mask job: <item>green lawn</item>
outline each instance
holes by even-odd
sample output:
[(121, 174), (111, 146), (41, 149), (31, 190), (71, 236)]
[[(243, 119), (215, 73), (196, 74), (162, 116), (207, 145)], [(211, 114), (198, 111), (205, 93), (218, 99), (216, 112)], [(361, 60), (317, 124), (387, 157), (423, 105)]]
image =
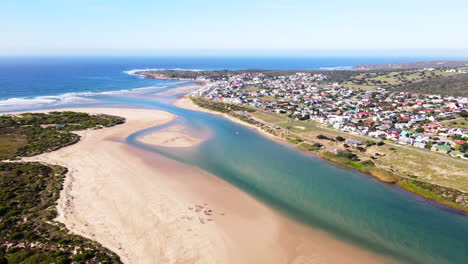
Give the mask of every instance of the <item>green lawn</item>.
[(285, 122), (283, 123), (277, 124), (281, 127), (286, 128), (291, 131), (300, 134), (307, 134), (311, 132), (316, 131), (319, 129), (313, 126), (309, 126), (304, 124), (292, 122)]
[(446, 121), (441, 123), (442, 125), (451, 127), (464, 129), (468, 129), (468, 120), (460, 118), (460, 119)]
[(284, 121), (284, 119), (281, 119), (281, 118), (266, 114), (267, 113), (259, 112), (257, 110), (257, 112), (250, 114), (253, 116), (262, 120), (266, 122), (273, 123), (285, 122)]

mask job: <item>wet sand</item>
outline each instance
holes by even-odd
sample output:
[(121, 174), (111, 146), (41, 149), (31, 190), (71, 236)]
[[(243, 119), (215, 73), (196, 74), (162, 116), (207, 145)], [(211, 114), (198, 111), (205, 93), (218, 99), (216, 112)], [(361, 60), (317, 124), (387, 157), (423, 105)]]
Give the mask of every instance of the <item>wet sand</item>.
[(200, 169), (168, 159), (160, 155), (130, 147), (122, 142), (126, 137), (137, 131), (174, 120), (175, 116), (165, 112), (154, 110), (111, 109), (66, 109), (74, 111), (118, 115), (126, 118), (128, 123), (110, 128), (80, 132), (82, 139), (79, 143), (53, 152), (26, 159), (61, 165), (70, 169), (58, 205), (59, 216), (57, 220), (64, 223), (72, 231), (97, 241), (117, 253), (125, 263), (384, 263), (386, 259), (332, 238), (326, 234), (301, 225), (286, 218), (230, 184)]
[(199, 138), (181, 132), (185, 127), (178, 125), (180, 126), (172, 126), (163, 130), (159, 130), (143, 136), (138, 138), (138, 141), (150, 145), (168, 147), (192, 147), (202, 142), (203, 140)]

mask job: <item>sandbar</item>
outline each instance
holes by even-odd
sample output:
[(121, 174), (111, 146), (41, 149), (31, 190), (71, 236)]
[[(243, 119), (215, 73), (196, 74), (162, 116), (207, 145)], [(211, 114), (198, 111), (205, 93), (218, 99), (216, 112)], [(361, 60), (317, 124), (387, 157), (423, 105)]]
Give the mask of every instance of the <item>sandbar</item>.
[(167, 158), (163, 156), (128, 146), (123, 139), (137, 131), (172, 121), (177, 117), (164, 111), (125, 109), (85, 109), (65, 109), (72, 111), (118, 115), (128, 119), (125, 124), (109, 128), (79, 132), (82, 138), (78, 143), (53, 152), (25, 159), (61, 165), (69, 169), (58, 205), (58, 220), (66, 225), (71, 231), (97, 241), (118, 254), (125, 263), (347, 263), (385, 263), (387, 259), (340, 241), (322, 232), (302, 225), (288, 219), (242, 191), (221, 179), (202, 170)]

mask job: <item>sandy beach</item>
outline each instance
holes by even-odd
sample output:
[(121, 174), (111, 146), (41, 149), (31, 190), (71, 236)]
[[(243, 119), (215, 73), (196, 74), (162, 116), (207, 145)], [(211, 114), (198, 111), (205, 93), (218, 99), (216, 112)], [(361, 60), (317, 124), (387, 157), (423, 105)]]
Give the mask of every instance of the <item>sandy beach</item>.
[(167, 92), (161, 93), (163, 95), (171, 95), (179, 93), (188, 92), (196, 90), (207, 84), (203, 82), (204, 83), (197, 84), (195, 85), (183, 86), (179, 88), (175, 89), (172, 90)]
[(231, 121), (254, 129), (263, 135), (270, 138), (281, 142), (286, 142), (281, 138), (266, 132), (260, 128), (252, 124), (250, 124), (246, 122), (244, 122), (237, 118), (231, 116), (227, 114), (218, 112), (203, 108), (193, 103), (187, 96), (183, 96), (175, 101), (174, 104), (175, 106), (191, 110), (205, 112), (213, 114), (222, 116), (230, 120)]
[(191, 147), (196, 145), (202, 142), (202, 139), (197, 138), (181, 132), (179, 130), (183, 129), (183, 127), (179, 129), (175, 129), (171, 127), (167, 130), (153, 132), (137, 139), (140, 142), (151, 145), (169, 147)]
[[(57, 220), (64, 223), (71, 231), (97, 241), (117, 253), (125, 263), (384, 263), (388, 260), (337, 240), (320, 231), (314, 230), (296, 223), (279, 214), (243, 192), (222, 180), (200, 169), (174, 161), (159, 155), (128, 146), (122, 141), (131, 133), (174, 120), (177, 116), (157, 110), (104, 109), (66, 109), (74, 111), (118, 115), (127, 118), (126, 124), (104, 129), (80, 132), (82, 139), (79, 143), (53, 152), (26, 159), (61, 165), (70, 169), (58, 205), (59, 216)], [(177, 137), (180, 127), (164, 131), (167, 137)], [(152, 136), (157, 139), (158, 134)]]

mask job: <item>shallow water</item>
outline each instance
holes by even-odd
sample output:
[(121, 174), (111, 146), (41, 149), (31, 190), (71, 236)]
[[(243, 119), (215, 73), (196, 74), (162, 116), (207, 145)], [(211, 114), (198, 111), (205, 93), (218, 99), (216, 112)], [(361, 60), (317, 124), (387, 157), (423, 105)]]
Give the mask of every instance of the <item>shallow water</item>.
[[(167, 91), (188, 83), (141, 79), (123, 74), (121, 70), (130, 70), (137, 66), (141, 68), (155, 68), (148, 60), (140, 63), (98, 61), (94, 63), (73, 61), (73, 68), (68, 68), (69, 62), (58, 63), (56, 59), (48, 64), (17, 62), (7, 75), (4, 70), (0, 76), (0, 112), (17, 108), (26, 110), (60, 107), (85, 106), (126, 107), (160, 109), (181, 116), (176, 122), (183, 123), (189, 131), (212, 135), (196, 148), (170, 148), (146, 146), (135, 139), (149, 130), (139, 131), (128, 138), (127, 143), (203, 169), (233, 184), (286, 215), (314, 228), (320, 229), (339, 239), (381, 254), (409, 263), (468, 263), (468, 217), (456, 211), (421, 198), (395, 186), (381, 183), (367, 175), (329, 163), (263, 136), (254, 130), (215, 115), (178, 108), (169, 103), (178, 95), (164, 96), (153, 93)], [(195, 68), (196, 64), (166, 63), (167, 67), (188, 67)], [(34, 101), (31, 103), (7, 103), (13, 97)], [(214, 60), (210, 67), (220, 68), (223, 62)], [(331, 66), (348, 66), (342, 61), (333, 61)], [(290, 67), (305, 65), (307, 61), (299, 60)], [(247, 64), (235, 60), (230, 62), (240, 67)], [(270, 60), (262, 60), (257, 65), (271, 64)], [(37, 103), (42, 100), (56, 100), (52, 103)], [(132, 90), (132, 88), (155, 87), (150, 89)], [(39, 96), (43, 95), (53, 95), (52, 99)], [(122, 94), (122, 89), (131, 91)], [(83, 95), (88, 90), (91, 94)]]
[(128, 144), (147, 150), (162, 154), (173, 159), (199, 167), (235, 185), (288, 216), (315, 228), (319, 228), (338, 238), (375, 252), (389, 256), (408, 263), (465, 263), (468, 259), (468, 217), (456, 211), (421, 198), (393, 185), (384, 184), (365, 174), (337, 166), (265, 137), (254, 130), (232, 122), (219, 116), (177, 108), (171, 105), (139, 98), (127, 98), (115, 98), (114, 103), (134, 105), (159, 109), (171, 112), (181, 117), (177, 122), (182, 123), (191, 130), (208, 130), (212, 132), (212, 136), (196, 148), (171, 148), (146, 146), (135, 139), (148, 131), (141, 131), (130, 136), (127, 140)]

